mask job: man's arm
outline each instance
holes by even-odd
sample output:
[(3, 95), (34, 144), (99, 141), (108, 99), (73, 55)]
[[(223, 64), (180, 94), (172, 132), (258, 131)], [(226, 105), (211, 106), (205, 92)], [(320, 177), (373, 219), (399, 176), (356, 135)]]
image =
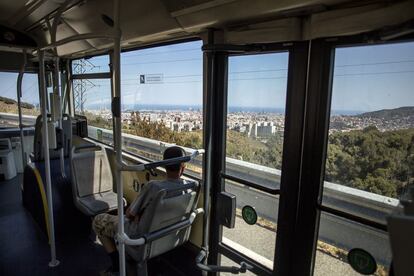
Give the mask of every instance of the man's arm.
[(136, 198), (127, 209), (125, 212), (126, 219), (127, 218), (131, 220), (137, 220), (139, 219), (138, 212), (141, 209), (146, 197), (147, 193), (150, 188), (150, 182), (148, 182), (142, 189), (140, 193), (141, 194), (138, 194)]

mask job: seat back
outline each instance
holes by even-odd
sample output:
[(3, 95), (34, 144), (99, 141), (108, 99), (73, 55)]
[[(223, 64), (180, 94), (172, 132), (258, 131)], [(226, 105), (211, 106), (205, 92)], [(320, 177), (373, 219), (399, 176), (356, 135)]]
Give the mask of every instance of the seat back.
[[(36, 120), (35, 127), (34, 144), (33, 151), (34, 161), (44, 161), (44, 149), (42, 135), (42, 126), (43, 122), (42, 115), (39, 115)], [(63, 114), (62, 119), (62, 139), (61, 137), (62, 142), (62, 146), (64, 149), (64, 156), (67, 157), (69, 156), (72, 144), (72, 122), (71, 117), (67, 114)], [(60, 150), (49, 149), (49, 153), (50, 159), (58, 159), (60, 156)], [(50, 114), (47, 116), (50, 117)]]
[[(171, 182), (171, 187), (165, 188), (166, 185), (159, 185), (159, 183), (154, 183), (149, 185), (155, 185), (154, 190), (157, 190), (155, 198), (151, 202), (145, 209), (140, 218), (139, 222), (134, 230), (130, 225), (128, 234), (130, 238), (137, 238), (148, 235), (152, 232), (162, 229), (182, 221), (188, 219), (192, 211), (195, 210), (197, 204), (199, 191), (199, 184), (194, 181), (183, 184)], [(139, 263), (145, 262), (146, 260), (171, 250), (187, 241), (189, 237), (191, 226), (188, 227), (154, 241), (149, 242), (142, 246), (126, 246), (126, 250), (129, 256), (135, 261)], [(136, 224), (131, 222), (130, 224)]]
[(93, 145), (86, 145), (88, 146), (75, 147), (72, 149), (71, 160), (72, 184), (73, 195), (75, 198), (75, 203), (77, 198), (81, 198), (96, 194), (112, 191), (113, 183), (112, 173), (105, 149), (101, 146)]

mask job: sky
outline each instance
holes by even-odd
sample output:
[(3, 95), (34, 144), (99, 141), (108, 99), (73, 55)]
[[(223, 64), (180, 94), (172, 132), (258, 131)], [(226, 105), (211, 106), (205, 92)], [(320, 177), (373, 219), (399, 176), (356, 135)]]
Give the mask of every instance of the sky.
[[(340, 48), (336, 49), (333, 85), (332, 110), (355, 111), (368, 111), (405, 106), (414, 106), (414, 42), (396, 44)], [(202, 60), (201, 41), (190, 42), (123, 53), (121, 57), (122, 103), (125, 109), (141, 105), (181, 105), (202, 106)], [(229, 58), (228, 104), (233, 107), (278, 108), (284, 108), (286, 99), (287, 71), (289, 54), (285, 52), (255, 55), (235, 56)], [(87, 83), (86, 108), (100, 109), (109, 107), (110, 99), (110, 80), (93, 80)], [(38, 103), (37, 88), (37, 76), (25, 74), (23, 100), (32, 103)], [(85, 60), (85, 73), (108, 71), (109, 56), (100, 56)], [(15, 98), (15, 85), (18, 74), (0, 73), (0, 81), (3, 88), (0, 95)], [(140, 75), (155, 76), (161, 80), (154, 83), (140, 84)]]
[[(38, 79), (37, 74), (24, 74), (23, 78), (22, 89), (23, 92), (22, 101), (35, 104), (39, 104), (39, 100)], [(17, 81), (18, 73), (12, 73), (0, 72), (0, 96), (1, 96), (17, 100)]]

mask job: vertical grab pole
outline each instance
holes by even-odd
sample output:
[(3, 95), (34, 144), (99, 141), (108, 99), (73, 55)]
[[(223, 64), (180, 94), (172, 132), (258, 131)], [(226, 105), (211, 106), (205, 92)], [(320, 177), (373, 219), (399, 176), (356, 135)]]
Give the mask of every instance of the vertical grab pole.
[[(114, 96), (112, 100), (112, 112), (115, 124), (113, 130), (113, 136), (115, 139), (116, 164), (122, 164), (122, 137), (121, 130), (122, 132), (121, 109), (121, 84), (120, 75), (121, 42), (120, 15), (120, 0), (114, 0), (114, 29), (116, 36), (114, 40), (113, 59), (112, 58), (113, 66), (112, 75)], [(118, 212), (118, 235), (123, 237), (124, 233), (123, 187), (121, 173), (121, 168), (117, 167), (115, 171), (115, 178), (117, 186)], [(125, 276), (126, 272), (125, 267), (125, 245), (122, 239), (119, 239), (118, 249), (119, 253), (119, 271), (121, 276)]]
[(49, 267), (55, 267), (59, 265), (59, 262), (56, 258), (56, 254), (55, 237), (54, 228), (53, 205), (52, 192), (51, 181), (50, 168), (49, 145), (48, 137), (47, 118), (47, 92), (45, 82), (44, 52), (39, 50), (38, 49), (39, 57), (39, 64), (40, 84), (42, 107), (41, 105), (42, 115), (42, 134), (44, 149), (45, 168), (46, 182), (47, 201), (48, 207), (48, 220), (49, 222), (48, 227), (49, 239), (51, 254), (51, 260), (49, 263)]
[(72, 75), (71, 64), (72, 63), (68, 61), (66, 64), (66, 72), (67, 70), (66, 79), (66, 90), (68, 110), (70, 116), (72, 117), (74, 116), (73, 105), (72, 83), (71, 77)]
[(21, 97), (22, 99), (22, 83), (26, 65), (27, 63), (27, 56), (26, 49), (24, 49), (23, 52), (23, 63), (19, 72), (18, 78), (17, 81), (17, 96), (18, 106), (19, 124), (20, 134), (21, 146), (22, 162), (23, 168), (25, 167), (26, 163), (26, 159), (24, 147), (24, 134), (22, 120)]
[[(54, 94), (59, 97), (59, 102), (60, 104), (55, 108), (59, 107), (58, 114), (59, 116), (58, 121), (58, 125), (61, 130), (63, 126), (62, 121), (62, 110), (61, 106), (62, 98), (59, 91), (59, 58), (57, 55), (57, 50), (56, 52), (56, 56), (54, 59), (55, 66), (54, 67), (53, 79), (54, 89)], [(61, 174), (63, 178), (66, 178), (65, 168), (64, 161), (64, 145), (60, 150), (60, 164)]]

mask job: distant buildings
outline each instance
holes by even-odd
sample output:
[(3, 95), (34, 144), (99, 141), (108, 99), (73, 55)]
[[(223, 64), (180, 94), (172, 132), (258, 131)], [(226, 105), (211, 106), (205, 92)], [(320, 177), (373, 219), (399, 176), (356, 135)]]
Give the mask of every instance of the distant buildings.
[[(255, 139), (268, 138), (276, 134), (284, 131), (284, 114), (268, 113), (242, 112), (228, 113), (227, 120), (227, 128), (231, 130), (243, 133), (247, 136)], [(160, 122), (173, 131), (180, 132), (190, 132), (203, 129), (203, 124), (202, 112), (199, 110), (174, 110), (170, 111), (143, 111), (123, 112), (121, 117), (124, 125), (131, 125), (139, 119), (150, 122)], [(330, 120), (330, 133), (337, 132), (345, 132), (355, 130), (363, 129), (369, 126), (375, 126), (381, 131), (401, 129), (414, 127), (414, 116), (409, 116), (389, 119), (385, 119), (356, 116), (345, 116), (339, 115), (337, 116), (332, 116)], [(88, 112), (101, 117), (109, 122), (112, 120), (112, 115), (110, 110), (89, 110)]]

